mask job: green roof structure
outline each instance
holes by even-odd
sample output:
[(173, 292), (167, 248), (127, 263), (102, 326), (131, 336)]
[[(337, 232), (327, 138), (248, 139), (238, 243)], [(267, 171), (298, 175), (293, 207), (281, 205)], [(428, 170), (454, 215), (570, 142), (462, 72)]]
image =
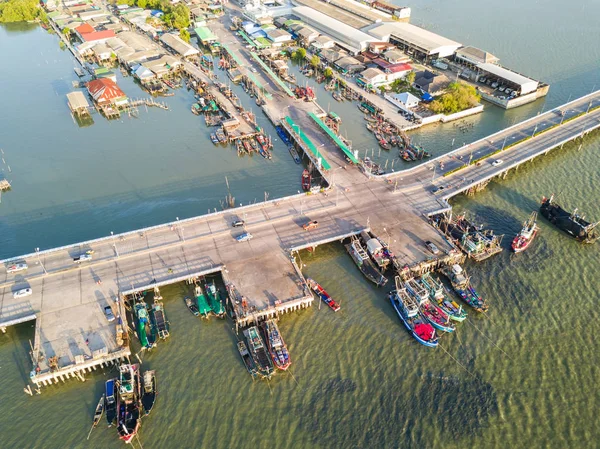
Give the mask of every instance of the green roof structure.
[(214, 42), (218, 40), (216, 35), (207, 27), (206, 26), (202, 26), (194, 29), (198, 37), (203, 44), (208, 44)]
[(260, 58), (256, 53), (252, 52), (251, 51), (251, 55), (261, 66), (271, 77), (284, 91), (290, 97), (295, 99), (296, 97), (294, 93), (290, 90), (286, 83), (283, 82)]
[(354, 154), (327, 125), (320, 120), (313, 112), (309, 112), (308, 114), (319, 126), (336, 144), (353, 163), (358, 164), (358, 160)]
[(319, 152), (317, 148), (312, 142), (305, 134), (298, 125), (297, 126), (289, 116), (285, 116), (285, 121), (288, 125), (300, 138), (304, 144), (310, 151), (313, 155), (315, 159), (320, 160), (321, 166), (324, 170), (330, 170), (331, 166), (321, 153)]

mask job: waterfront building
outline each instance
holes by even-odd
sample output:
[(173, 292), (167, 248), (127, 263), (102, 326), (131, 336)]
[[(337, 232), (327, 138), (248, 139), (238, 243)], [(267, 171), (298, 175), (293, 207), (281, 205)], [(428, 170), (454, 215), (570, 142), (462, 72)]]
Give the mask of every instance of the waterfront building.
[(101, 78), (88, 82), (87, 89), (94, 102), (101, 108), (112, 107), (117, 107), (127, 105), (128, 99), (124, 92), (120, 89), (116, 83), (109, 78)]
[(353, 57), (348, 56), (337, 60), (334, 64), (335, 68), (339, 70), (342, 74), (350, 74), (359, 72), (364, 71), (365, 67), (360, 61)]
[(427, 93), (433, 96), (439, 95), (445, 92), (451, 82), (449, 78), (446, 75), (432, 72), (428, 70), (416, 72), (414, 86), (419, 89), (424, 93)]
[(499, 58), (488, 52), (475, 47), (470, 46), (466, 46), (461, 48), (457, 50), (454, 56), (454, 60), (458, 63), (462, 65), (467, 66), (471, 68), (476, 68), (477, 64), (484, 63), (496, 64), (499, 62)]
[(386, 99), (396, 106), (402, 109), (406, 110), (414, 108), (419, 105), (420, 99), (415, 96), (409, 92), (403, 92), (401, 93), (397, 93), (387, 94), (385, 97)]
[(335, 46), (335, 42), (331, 37), (324, 35), (319, 35), (318, 37), (311, 42), (311, 46), (315, 49), (317, 50), (330, 49), (334, 47)]
[(194, 47), (188, 43), (184, 41), (178, 36), (173, 34), (168, 33), (164, 34), (160, 37), (161, 42), (162, 42), (182, 57), (186, 58), (197, 55), (199, 54), (199, 50)]

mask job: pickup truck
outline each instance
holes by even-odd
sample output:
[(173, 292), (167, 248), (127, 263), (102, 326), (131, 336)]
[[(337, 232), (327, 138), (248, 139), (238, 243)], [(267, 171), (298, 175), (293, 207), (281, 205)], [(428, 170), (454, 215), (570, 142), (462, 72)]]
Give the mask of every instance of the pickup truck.
[(73, 258), (73, 262), (76, 263), (80, 263), (92, 260), (92, 255), (87, 253), (85, 253)]
[(303, 225), (303, 229), (307, 231), (309, 230), (316, 229), (318, 226), (318, 222), (316, 221), (312, 221), (308, 222)]

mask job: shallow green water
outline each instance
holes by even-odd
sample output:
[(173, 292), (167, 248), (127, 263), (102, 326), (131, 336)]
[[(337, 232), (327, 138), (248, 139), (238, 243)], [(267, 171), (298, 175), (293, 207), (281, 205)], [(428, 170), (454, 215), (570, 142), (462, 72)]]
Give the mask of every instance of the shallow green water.
[[(235, 336), (228, 321), (200, 322), (183, 306), (184, 285), (162, 290), (172, 329), (171, 340), (143, 357), (143, 368), (157, 369), (160, 394), (155, 411), (143, 422), (140, 439), (145, 448), (357, 448), (436, 447), (535, 448), (595, 447), (599, 434), (598, 414), (600, 362), (597, 350), (600, 246), (581, 246), (540, 219), (541, 233), (529, 250), (516, 256), (506, 252), (480, 264), (466, 264), (474, 283), (491, 304), (486, 318), (471, 313), (454, 335), (445, 335), (437, 351), (421, 347), (408, 336), (383, 293), (364, 281), (340, 245), (321, 246), (315, 254), (302, 253), (306, 274), (318, 280), (343, 307), (336, 315), (325, 306), (284, 316), (279, 323), (293, 358), (291, 374), (278, 375), (268, 384), (250, 380), (235, 349)], [(162, 127), (163, 111), (141, 112), (140, 119), (108, 123), (97, 117), (92, 127), (78, 129), (70, 120), (63, 98), (73, 76), (69, 56), (57, 51), (55, 56), (30, 60), (34, 48), (50, 53), (58, 49), (55, 39), (35, 30), (25, 34), (0, 28), (0, 55), (9, 54), (16, 66), (31, 68), (18, 78), (16, 68), (0, 71), (0, 97), (12, 107), (0, 109), (3, 145), (18, 188), (4, 196), (0, 210), (2, 254), (15, 254), (37, 245), (51, 246), (146, 223), (145, 219), (161, 220), (218, 206), (224, 173), (239, 184), (235, 196), (261, 197), (264, 189), (282, 194), (294, 191), (287, 178), (299, 170), (288, 157), (281, 157), (281, 174), (257, 158), (237, 160), (232, 150), (216, 149), (205, 140), (205, 128), (187, 111), (189, 99), (182, 93), (172, 97), (172, 116), (183, 124), (173, 133), (174, 121)], [(464, 1), (460, 8), (441, 1), (413, 1), (414, 23), (435, 24), (434, 30), (498, 54), (506, 65), (551, 82), (546, 108), (590, 91), (600, 81), (597, 69), (600, 7), (593, 1), (561, 12), (562, 2), (506, 2), (502, 7), (485, 2)], [(123, 447), (112, 429), (97, 428), (85, 442), (95, 404), (108, 375), (97, 372), (84, 383), (74, 382), (44, 389), (42, 395), (30, 398), (22, 393), (30, 367), (27, 352), (34, 328), (23, 324), (0, 336), (0, 415), (3, 448)], [(600, 220), (600, 135), (587, 136), (580, 151), (575, 144), (528, 164), (473, 198), (457, 197), (454, 209), (466, 212), (505, 236), (505, 248), (542, 196), (559, 191), (561, 203), (570, 208), (578, 207), (590, 218)], [(491, 108), (478, 118), (483, 124), (466, 137), (471, 141), (510, 122), (511, 113), (520, 118), (541, 109), (543, 102), (507, 113)], [(419, 130), (422, 139), (443, 148), (451, 139), (443, 126)], [(531, 16), (528, 20), (516, 13), (517, 9)], [(496, 21), (510, 16), (510, 23)]]

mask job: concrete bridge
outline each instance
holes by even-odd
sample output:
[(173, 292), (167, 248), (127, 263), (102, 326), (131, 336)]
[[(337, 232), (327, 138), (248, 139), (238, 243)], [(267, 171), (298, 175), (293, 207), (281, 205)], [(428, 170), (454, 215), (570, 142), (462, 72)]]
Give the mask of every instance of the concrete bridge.
[[(274, 99), (264, 106), (271, 118), (284, 113), (301, 126), (331, 165), (331, 169), (323, 173), (331, 188), (316, 194), (301, 194), (170, 223), (7, 259), (0, 268), (0, 328), (37, 318), (31, 380), (38, 385), (80, 375), (86, 371), (129, 355), (129, 346), (116, 339), (117, 323), (105, 320), (104, 307), (111, 306), (116, 314), (123, 316), (122, 300), (125, 295), (214, 273), (222, 273), (225, 281), (247, 299), (253, 313), (236, 317), (239, 324), (311, 305), (313, 298), (302, 277), (298, 250), (342, 239), (368, 228), (386, 241), (402, 264), (415, 265), (432, 259), (422, 242), (429, 240), (449, 253), (453, 249), (436, 230), (427, 224), (426, 215), (450, 209), (447, 199), (582, 135), (600, 126), (600, 92), (596, 92), (511, 127), (414, 168), (379, 177), (367, 177), (356, 167), (348, 165), (342, 153), (308, 117), (307, 110), (311, 106), (274, 93)], [(8, 274), (8, 265), (22, 261), (28, 263), (28, 270)], [(94, 251), (93, 260), (77, 264), (72, 259), (89, 250)], [(319, 220), (319, 228), (313, 231), (304, 231), (301, 226), (309, 220)], [(17, 300), (12, 293), (24, 288), (32, 288), (32, 295)], [(234, 237), (245, 231), (252, 232), (254, 239), (239, 243)], [(244, 230), (230, 225), (239, 218), (247, 222)], [(48, 359), (54, 356), (58, 358), (58, 369), (50, 369)], [(468, 163), (500, 151), (479, 163)], [(491, 165), (494, 159), (503, 159), (502, 165)]]

